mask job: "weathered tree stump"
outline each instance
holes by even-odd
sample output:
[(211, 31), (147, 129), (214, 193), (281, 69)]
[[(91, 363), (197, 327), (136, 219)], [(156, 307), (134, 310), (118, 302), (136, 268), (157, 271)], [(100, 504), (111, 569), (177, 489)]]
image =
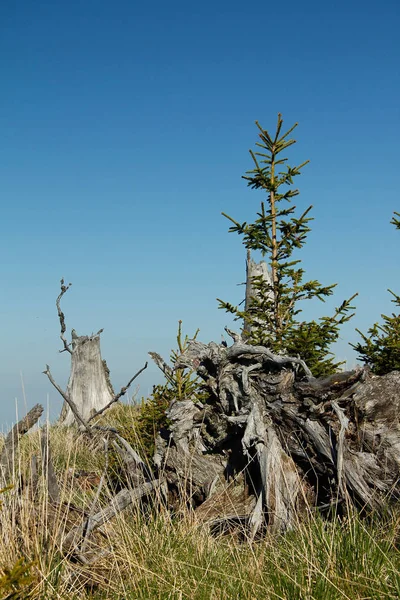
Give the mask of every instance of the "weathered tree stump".
[[(89, 336), (79, 336), (72, 330), (72, 336), (71, 370), (66, 393), (75, 404), (82, 418), (87, 422), (92, 416), (110, 403), (115, 395), (111, 385), (107, 367), (101, 356), (100, 343), (100, 334)], [(59, 421), (65, 425), (72, 425), (76, 420), (69, 404), (65, 400)]]
[(110, 380), (108, 367), (105, 360), (102, 360), (100, 346), (100, 335), (103, 329), (90, 336), (78, 336), (74, 328), (71, 333), (71, 343), (68, 342), (65, 336), (66, 331), (65, 316), (60, 306), (61, 299), (72, 284), (66, 285), (61, 278), (61, 292), (57, 298), (56, 303), (61, 330), (60, 337), (64, 348), (59, 352), (68, 352), (71, 356), (71, 368), (67, 390), (63, 391), (53, 378), (47, 364), (44, 373), (63, 398), (64, 402), (60, 418), (60, 423), (67, 426), (77, 424), (88, 432), (92, 432), (88, 423), (101, 414), (122, 397), (132, 383), (147, 367), (147, 363), (130, 379), (126, 386), (122, 387), (119, 393), (115, 394)]
[(203, 403), (195, 403), (190, 399), (172, 403), (168, 412), (170, 427), (159, 435), (156, 446), (155, 464), (166, 477), (171, 505), (184, 496), (201, 518), (221, 527), (234, 523), (244, 525), (252, 538), (266, 527), (274, 531), (286, 530), (310, 510), (318, 510), (325, 514), (344, 513), (352, 504), (363, 510), (381, 510), (400, 498), (400, 372), (394, 372), (381, 378), (373, 376), (362, 368), (316, 380), (301, 359), (272, 354), (267, 348), (247, 345), (238, 335), (228, 331), (235, 341), (230, 347), (213, 343), (204, 344), (194, 339), (175, 364), (175, 368), (192, 368), (203, 380), (209, 398)]

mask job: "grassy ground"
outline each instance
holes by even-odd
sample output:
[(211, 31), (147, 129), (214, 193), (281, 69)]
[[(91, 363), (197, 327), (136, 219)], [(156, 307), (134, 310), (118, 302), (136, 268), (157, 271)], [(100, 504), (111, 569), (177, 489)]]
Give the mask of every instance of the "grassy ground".
[[(197, 522), (195, 516), (186, 510), (175, 520), (165, 511), (149, 514), (146, 520), (135, 507), (126, 510), (104, 526), (104, 535), (96, 537), (98, 546), (111, 552), (92, 565), (82, 566), (72, 563), (60, 554), (57, 541), (58, 533), (68, 526), (66, 512), (61, 509), (51, 513), (43, 493), (33, 502), (26, 484), (22, 491), (6, 490), (0, 496), (3, 504), (0, 513), (0, 598), (67, 599), (81, 598), (126, 600), (177, 599), (209, 600), (254, 599), (320, 600), (400, 598), (400, 518), (395, 515), (380, 518), (361, 519), (356, 514), (341, 522), (325, 522), (312, 512), (307, 522), (299, 523), (296, 529), (281, 537), (269, 537), (251, 544), (232, 537), (212, 537), (206, 527)], [(92, 471), (100, 475), (104, 466), (103, 456), (90, 444), (71, 430), (51, 427), (49, 437), (64, 503), (78, 507), (89, 507), (97, 489), (86, 487), (73, 474), (80, 470)], [(22, 473), (27, 483), (29, 477), (29, 457), (35, 454), (40, 458), (39, 433), (32, 433), (24, 439), (20, 447), (15, 482)], [(107, 502), (113, 493), (105, 487), (100, 502)]]

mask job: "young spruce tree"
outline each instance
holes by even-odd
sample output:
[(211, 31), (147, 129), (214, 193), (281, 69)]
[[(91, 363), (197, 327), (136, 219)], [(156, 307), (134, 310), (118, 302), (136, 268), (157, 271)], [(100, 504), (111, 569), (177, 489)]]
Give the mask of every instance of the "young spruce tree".
[[(391, 317), (382, 314), (383, 324), (375, 323), (368, 331), (367, 335), (363, 334), (359, 329), (355, 330), (362, 336), (362, 341), (355, 344), (351, 344), (358, 354), (361, 361), (371, 368), (372, 372), (378, 375), (383, 375), (394, 370), (400, 370), (400, 314), (392, 313)], [(400, 213), (395, 212), (391, 222), (398, 229), (400, 229)], [(392, 302), (400, 308), (400, 296), (389, 289), (389, 293), (393, 296)]]
[(299, 191), (293, 188), (293, 180), (309, 160), (296, 167), (289, 167), (282, 153), (296, 142), (289, 138), (297, 123), (285, 133), (281, 133), (283, 122), (279, 113), (276, 131), (273, 137), (256, 122), (259, 132), (258, 152), (250, 151), (255, 167), (243, 177), (252, 189), (261, 190), (266, 194), (266, 201), (261, 202), (261, 208), (254, 223), (240, 223), (223, 213), (233, 224), (229, 230), (242, 236), (244, 245), (248, 251), (260, 251), (270, 270), (270, 278), (260, 275), (253, 277), (251, 282), (254, 294), (243, 310), (236, 306), (218, 299), (221, 307), (243, 321), (245, 334), (249, 343), (266, 346), (275, 352), (300, 357), (306, 361), (315, 377), (336, 373), (342, 363), (337, 362), (329, 348), (338, 339), (340, 326), (353, 317), (351, 302), (357, 293), (336, 308), (333, 315), (308, 322), (300, 320), (300, 301), (317, 298), (322, 301), (331, 296), (336, 285), (323, 286), (316, 280), (304, 281), (305, 270), (299, 266), (301, 261), (293, 257), (294, 251), (303, 248), (309, 229), (311, 205), (298, 218), (294, 215), (296, 206), (288, 206)]

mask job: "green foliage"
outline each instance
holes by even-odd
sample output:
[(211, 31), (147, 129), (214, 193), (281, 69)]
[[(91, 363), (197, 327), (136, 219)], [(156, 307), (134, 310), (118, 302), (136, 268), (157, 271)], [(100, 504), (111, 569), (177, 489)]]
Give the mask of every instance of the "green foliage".
[(169, 405), (169, 399), (162, 385), (153, 386), (153, 390), (151, 396), (146, 400), (143, 399), (138, 413), (136, 428), (137, 434), (141, 441), (141, 445), (145, 450), (145, 454), (148, 459), (152, 459), (154, 453), (154, 449), (155, 440), (160, 430), (168, 425), (168, 420), (166, 416), (166, 411)]
[[(154, 453), (155, 438), (160, 430), (168, 425), (166, 411), (172, 401), (190, 399), (194, 401), (202, 399), (203, 394), (202, 387), (199, 379), (192, 370), (166, 368), (164, 372), (166, 380), (164, 384), (153, 386), (152, 395), (148, 399), (142, 398), (140, 405), (120, 405), (108, 412), (107, 419), (132, 446), (138, 448), (144, 458), (151, 461)], [(178, 321), (177, 348), (171, 351), (170, 360), (174, 367), (178, 357), (188, 348), (189, 336), (182, 334), (182, 321)], [(197, 329), (193, 339), (199, 334)]]
[(25, 559), (21, 558), (14, 564), (12, 568), (2, 567), (4, 574), (0, 579), (0, 591), (1, 597), (5, 600), (22, 600), (30, 596), (29, 589), (35, 579), (31, 572), (35, 562), (27, 562)]
[[(166, 379), (166, 384), (157, 387), (157, 393), (168, 399), (169, 401), (176, 400), (180, 401), (188, 399), (195, 401), (203, 397), (203, 389), (200, 380), (193, 370), (179, 369), (174, 368), (179, 357), (187, 350), (189, 342), (189, 338), (186, 334), (183, 339), (182, 330), (182, 321), (178, 321), (177, 344), (177, 349), (171, 351), (170, 358), (173, 368), (164, 372)], [(199, 332), (198, 328), (192, 339), (196, 339)]]
[[(390, 316), (382, 314), (383, 324), (376, 323), (369, 329), (366, 335), (362, 333), (359, 329), (355, 330), (362, 336), (362, 341), (351, 345), (359, 355), (360, 360), (370, 367), (373, 372), (378, 375), (383, 375), (394, 370), (400, 370), (400, 314), (393, 313)], [(400, 229), (400, 213), (395, 212), (391, 222), (398, 229)], [(389, 289), (389, 293), (393, 296), (392, 302), (398, 307), (400, 307), (400, 296)]]
[(287, 158), (281, 157), (281, 153), (296, 142), (292, 139), (287, 139), (297, 124), (281, 135), (283, 119), (278, 115), (277, 129), (274, 138), (256, 122), (260, 140), (256, 145), (262, 151), (250, 152), (255, 167), (243, 177), (252, 189), (261, 190), (267, 195), (267, 203), (261, 201), (261, 208), (254, 223), (240, 223), (223, 213), (233, 224), (229, 230), (242, 236), (244, 246), (249, 250), (259, 251), (271, 267), (271, 282), (267, 282), (263, 276), (252, 277), (252, 286), (255, 291), (249, 305), (243, 310), (229, 303), (219, 300), (221, 308), (243, 320), (249, 343), (267, 346), (275, 352), (284, 352), (290, 355), (299, 356), (305, 360), (315, 376), (331, 374), (337, 371), (342, 363), (337, 363), (329, 349), (339, 336), (340, 326), (354, 316), (351, 303), (357, 294), (342, 303), (331, 316), (323, 317), (316, 321), (307, 322), (299, 320), (301, 301), (316, 299), (323, 301), (332, 294), (336, 284), (324, 286), (316, 280), (304, 281), (305, 271), (299, 266), (300, 260), (293, 257), (294, 252), (304, 246), (310, 229), (309, 224), (313, 218), (309, 216), (311, 205), (299, 217), (295, 216), (295, 206), (287, 206), (300, 191), (292, 187), (294, 178), (300, 174), (307, 161), (295, 167), (287, 166)]
[[(146, 400), (142, 399), (142, 403), (137, 418), (137, 432), (145, 447), (147, 456), (153, 456), (155, 438), (160, 429), (168, 425), (167, 417), (165, 413), (171, 402), (175, 400), (179, 401), (189, 399), (195, 401), (201, 399), (203, 393), (200, 381), (196, 374), (191, 370), (178, 369), (164, 370), (166, 382), (160, 385), (154, 386), (150, 398)], [(182, 334), (182, 321), (180, 320), (178, 324), (177, 341), (177, 349), (171, 350), (170, 361), (174, 367), (179, 356), (186, 351), (189, 343), (189, 337)], [(197, 337), (199, 330), (197, 330), (194, 335), (193, 340)]]
[[(0, 490), (0, 494), (6, 493), (14, 488), (14, 485), (11, 484), (1, 489)], [(0, 510), (3, 506), (3, 503), (1, 499), (0, 500)]]
[(394, 215), (392, 219), (391, 224), (395, 225), (396, 229), (400, 229), (400, 213), (394, 212)]
[[(154, 454), (155, 440), (160, 429), (167, 425), (167, 418), (165, 413), (169, 403), (168, 399), (164, 393), (163, 386), (153, 386), (153, 391), (150, 397), (146, 399), (142, 399), (141, 403), (137, 405), (117, 405), (110, 410), (105, 421), (117, 429), (118, 433), (132, 445), (139, 453), (145, 461), (151, 462)], [(109, 461), (110, 468), (118, 477), (120, 474), (120, 460), (114, 451), (110, 450)]]
[[(34, 566), (35, 562), (28, 562), (23, 558), (19, 558), (11, 568), (2, 565), (1, 568), (3, 574), (0, 578), (0, 595), (3, 600), (22, 600), (29, 597), (29, 589), (35, 578), (32, 574), (32, 570)], [(14, 485), (10, 485), (0, 489), (0, 494), (3, 494), (13, 489)], [(0, 509), (2, 508), (2, 504), (0, 500)]]

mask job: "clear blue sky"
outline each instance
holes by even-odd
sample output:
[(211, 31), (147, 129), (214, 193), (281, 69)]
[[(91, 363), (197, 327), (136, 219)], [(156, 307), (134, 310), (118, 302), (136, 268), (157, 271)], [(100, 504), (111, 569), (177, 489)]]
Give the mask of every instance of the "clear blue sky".
[[(399, 234), (389, 223), (393, 210), (400, 210), (398, 187), (400, 80), (400, 4), (395, 0), (272, 2), (137, 2), (130, 0), (18, 1), (0, 2), (0, 127), (1, 133), (0, 308), (1, 330), (0, 357), (1, 424), (14, 419), (16, 397), (23, 413), (22, 373), (28, 407), (37, 402), (49, 403), (52, 416), (58, 413), (61, 402), (41, 371), (48, 362), (57, 380), (65, 386), (69, 373), (68, 354), (61, 354), (55, 301), (61, 276), (74, 283), (63, 304), (69, 327), (86, 334), (104, 327), (102, 346), (116, 388), (122, 385), (144, 362), (150, 349), (167, 356), (174, 342), (178, 318), (190, 334), (199, 326), (202, 341), (218, 340), (230, 319), (217, 308), (216, 296), (236, 303), (243, 295), (244, 253), (239, 237), (228, 233), (228, 223), (220, 214), (222, 210), (241, 220), (252, 219), (262, 198), (247, 188), (240, 176), (251, 166), (248, 150), (256, 140), (255, 119), (268, 129), (274, 127), (279, 110), (288, 126), (299, 121), (291, 162), (311, 161), (297, 182), (301, 192), (297, 200), (298, 209), (314, 204), (314, 227), (302, 255), (308, 276), (327, 284), (339, 282), (333, 302), (314, 306), (309, 315), (319, 316), (358, 290), (357, 315), (344, 331), (336, 353), (354, 365), (355, 357), (347, 342), (356, 340), (355, 326), (364, 330), (391, 306), (387, 286), (399, 290)], [(151, 364), (140, 380), (143, 395), (162, 378)]]

